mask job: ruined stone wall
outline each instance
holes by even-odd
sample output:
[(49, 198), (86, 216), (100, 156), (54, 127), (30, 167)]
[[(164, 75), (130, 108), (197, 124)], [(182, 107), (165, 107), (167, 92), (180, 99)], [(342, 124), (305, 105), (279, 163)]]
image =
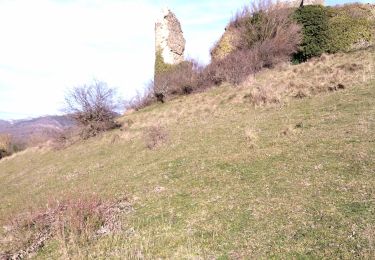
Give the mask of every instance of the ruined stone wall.
[(163, 59), (164, 63), (173, 65), (182, 62), (184, 59), (185, 41), (181, 27), (180, 23), (174, 14), (168, 9), (164, 9), (161, 16), (158, 20), (155, 25), (155, 47), (157, 55), (160, 54)]

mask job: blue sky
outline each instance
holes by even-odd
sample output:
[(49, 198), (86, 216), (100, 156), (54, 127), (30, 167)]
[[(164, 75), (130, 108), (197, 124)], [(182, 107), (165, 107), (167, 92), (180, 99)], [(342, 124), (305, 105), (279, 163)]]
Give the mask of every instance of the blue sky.
[[(204, 63), (209, 62), (209, 50), (222, 33), (227, 22), (237, 10), (249, 2), (244, 0), (191, 0), (187, 1), (115, 0), (0, 0), (0, 119), (14, 119), (59, 113), (63, 105), (64, 96), (68, 88), (88, 83), (95, 79), (107, 82), (109, 86), (116, 87), (124, 99), (134, 96), (137, 90), (142, 90), (153, 74), (154, 50), (154, 23), (162, 7), (168, 6), (180, 19), (187, 43), (185, 56), (195, 58)], [(343, 1), (326, 1), (328, 5), (343, 3)]]

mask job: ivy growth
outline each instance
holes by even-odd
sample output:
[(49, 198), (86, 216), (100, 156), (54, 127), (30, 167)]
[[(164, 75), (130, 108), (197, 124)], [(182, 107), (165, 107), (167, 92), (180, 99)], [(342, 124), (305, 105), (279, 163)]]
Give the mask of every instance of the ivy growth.
[(167, 72), (173, 69), (173, 65), (165, 63), (163, 58), (161, 50), (157, 50), (156, 52), (155, 61), (155, 76), (159, 74)]

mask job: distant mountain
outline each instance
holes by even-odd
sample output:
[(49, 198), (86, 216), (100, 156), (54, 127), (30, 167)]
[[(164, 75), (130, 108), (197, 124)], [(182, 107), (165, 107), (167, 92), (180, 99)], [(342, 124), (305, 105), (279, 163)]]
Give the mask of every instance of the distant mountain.
[(63, 130), (73, 126), (74, 125), (73, 121), (66, 116), (45, 116), (31, 119), (8, 121), (0, 120), (0, 133), (6, 133), (10, 134), (15, 138), (19, 140), (24, 141), (33, 135), (38, 134), (52, 134), (57, 132), (61, 132)]
[(0, 120), (0, 132), (1, 130), (2, 129), (6, 127), (9, 127), (11, 125), (10, 122), (4, 120)]

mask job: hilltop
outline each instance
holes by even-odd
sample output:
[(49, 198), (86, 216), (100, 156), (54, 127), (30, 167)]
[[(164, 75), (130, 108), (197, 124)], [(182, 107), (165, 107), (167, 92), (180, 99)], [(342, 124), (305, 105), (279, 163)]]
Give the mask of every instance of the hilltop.
[[(276, 258), (374, 258), (375, 224), (375, 175), (375, 84), (374, 71), (375, 47), (343, 54), (326, 55), (298, 65), (282, 64), (272, 69), (265, 69), (239, 86), (225, 84), (207, 91), (184, 96), (179, 96), (165, 103), (157, 103), (119, 118), (123, 127), (59, 150), (46, 147), (29, 149), (0, 161), (0, 209), (1, 243), (0, 252), (19, 253), (26, 248), (36, 258), (118, 258), (141, 259), (160, 258), (189, 259), (194, 258), (211, 259)], [(53, 215), (53, 202), (57, 201), (72, 201), (66, 208), (76, 205), (95, 216), (103, 211), (104, 220), (97, 226), (84, 226), (95, 230), (94, 234), (74, 233), (74, 218), (67, 218), (70, 222), (64, 222), (55, 237), (50, 234), (50, 224), (58, 220), (45, 218)], [(30, 229), (23, 229), (13, 232), (9, 221), (26, 212), (33, 207)], [(82, 198), (89, 200), (98, 196), (104, 204), (91, 203), (88, 209), (80, 203)], [(68, 216), (80, 216), (68, 211)], [(113, 207), (112, 201), (121, 201)], [(113, 214), (109, 221), (107, 212)]]

